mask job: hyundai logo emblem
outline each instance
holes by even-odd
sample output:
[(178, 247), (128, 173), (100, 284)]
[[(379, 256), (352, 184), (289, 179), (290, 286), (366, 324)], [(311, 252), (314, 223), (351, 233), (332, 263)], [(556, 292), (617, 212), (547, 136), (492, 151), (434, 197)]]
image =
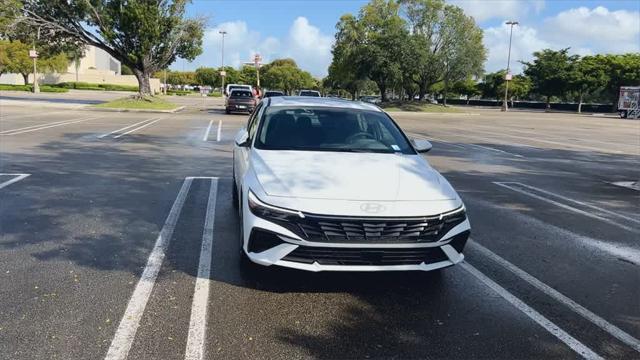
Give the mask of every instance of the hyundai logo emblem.
[(384, 205), (377, 203), (363, 203), (360, 207), (360, 208), (363, 212), (370, 213), (380, 213), (386, 210), (386, 208)]

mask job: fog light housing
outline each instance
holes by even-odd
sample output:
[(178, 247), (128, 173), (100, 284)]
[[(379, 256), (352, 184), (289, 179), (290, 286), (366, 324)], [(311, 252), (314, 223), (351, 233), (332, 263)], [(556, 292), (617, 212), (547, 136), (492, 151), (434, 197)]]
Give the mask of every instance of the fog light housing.
[(259, 253), (268, 250), (285, 242), (280, 239), (278, 235), (272, 232), (261, 229), (253, 229), (251, 232), (247, 248), (249, 252), (255, 253)]

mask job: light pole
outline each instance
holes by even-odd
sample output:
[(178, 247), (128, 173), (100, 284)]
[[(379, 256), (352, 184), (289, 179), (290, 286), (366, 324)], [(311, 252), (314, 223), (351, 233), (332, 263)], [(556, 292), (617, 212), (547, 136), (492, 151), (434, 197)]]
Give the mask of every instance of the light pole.
[(221, 59), (221, 69), (220, 73), (222, 81), (222, 84), (221, 91), (224, 95), (225, 88), (224, 90), (225, 84), (225, 80), (226, 72), (224, 69), (224, 42), (225, 36), (227, 32), (223, 30), (218, 31), (222, 36), (222, 49), (221, 54), (222, 52)]
[(519, 24), (519, 22), (510, 20), (505, 23), (510, 26), (510, 30), (509, 45), (508, 54), (507, 71), (505, 75), (505, 89), (504, 102), (502, 107), (502, 111), (508, 111), (508, 104), (507, 100), (508, 96), (508, 86), (510, 79), (511, 81), (510, 66), (510, 60), (511, 48), (512, 40), (513, 26)]

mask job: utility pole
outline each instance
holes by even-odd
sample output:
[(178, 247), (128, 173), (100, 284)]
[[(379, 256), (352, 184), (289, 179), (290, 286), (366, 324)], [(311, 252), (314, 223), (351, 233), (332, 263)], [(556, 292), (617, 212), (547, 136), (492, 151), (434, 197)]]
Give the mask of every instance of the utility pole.
[(220, 30), (219, 32), (222, 36), (222, 49), (221, 54), (222, 52), (221, 61), (221, 69), (220, 73), (222, 81), (222, 84), (221, 91), (224, 95), (225, 87), (225, 80), (226, 72), (224, 69), (224, 43), (225, 35), (228, 33), (224, 30)]
[(508, 56), (507, 71), (505, 75), (505, 90), (504, 101), (501, 111), (508, 111), (508, 88), (509, 82), (512, 77), (510, 71), (510, 57), (512, 40), (513, 26), (519, 24), (519, 22), (510, 20), (505, 23), (510, 26), (510, 34), (509, 41)]
[(243, 64), (248, 65), (254, 65), (256, 69), (256, 86), (259, 90), (260, 88), (260, 68), (262, 65), (262, 58), (260, 54), (255, 54), (253, 60), (253, 62), (246, 62)]
[(165, 67), (164, 72), (164, 85), (163, 89), (164, 95), (167, 95), (167, 70)]
[(30, 56), (33, 60), (33, 90), (32, 88), (33, 93), (39, 93), (40, 91), (38, 84), (37, 77), (37, 59), (38, 55), (36, 49), (36, 40), (39, 40), (40, 36), (40, 27), (38, 27), (37, 32), (37, 36), (34, 38), (33, 43), (33, 48), (29, 53)]

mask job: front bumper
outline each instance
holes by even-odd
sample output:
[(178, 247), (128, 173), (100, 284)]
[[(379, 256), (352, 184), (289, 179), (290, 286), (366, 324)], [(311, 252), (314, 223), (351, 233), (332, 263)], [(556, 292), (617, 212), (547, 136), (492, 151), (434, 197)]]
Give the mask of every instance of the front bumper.
[(470, 233), (470, 224), (466, 218), (452, 227), (446, 228), (446, 232), (436, 240), (425, 242), (410, 242), (394, 241), (390, 238), (383, 242), (357, 238), (358, 242), (348, 241), (323, 241), (316, 237), (311, 242), (292, 230), (287, 224), (273, 222), (254, 215), (244, 204), (244, 250), (250, 260), (260, 265), (269, 266), (273, 265), (315, 272), (325, 271), (430, 271), (454, 265), (465, 259), (462, 252)]

